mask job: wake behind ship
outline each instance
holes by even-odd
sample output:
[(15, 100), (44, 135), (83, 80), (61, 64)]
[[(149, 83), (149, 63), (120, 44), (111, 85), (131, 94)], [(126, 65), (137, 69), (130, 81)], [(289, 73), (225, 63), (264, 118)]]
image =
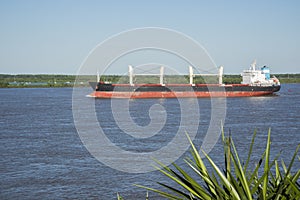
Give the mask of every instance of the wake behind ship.
[(89, 82), (95, 91), (89, 95), (90, 97), (101, 98), (193, 98), (216, 97), (242, 97), (261, 96), (270, 95), (280, 90), (280, 82), (275, 76), (271, 78), (270, 75), (270, 69), (265, 66), (258, 70), (256, 68), (256, 63), (254, 62), (248, 70), (244, 70), (241, 75), (242, 76), (242, 80), (241, 84), (222, 84), (223, 67), (221, 66), (217, 75), (219, 79), (219, 84), (195, 84), (193, 79), (197, 74), (193, 74), (193, 68), (189, 66), (189, 84), (164, 84), (164, 80), (163, 67), (161, 67), (160, 74), (160, 84), (137, 84), (133, 83), (133, 77), (137, 74), (133, 74), (133, 68), (129, 66), (129, 84), (116, 84), (104, 82), (99, 80), (96, 82)]

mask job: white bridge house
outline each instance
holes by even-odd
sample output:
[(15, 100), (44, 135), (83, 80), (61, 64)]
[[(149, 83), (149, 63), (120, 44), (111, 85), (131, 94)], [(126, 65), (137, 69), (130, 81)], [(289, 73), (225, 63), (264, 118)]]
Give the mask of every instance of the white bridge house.
[(243, 71), (241, 75), (242, 77), (242, 84), (247, 84), (255, 86), (263, 86), (280, 85), (280, 83), (278, 79), (274, 76), (273, 78), (270, 78), (270, 70), (269, 68), (265, 66), (263, 67), (259, 70), (256, 69), (256, 61), (255, 61), (251, 64), (250, 69), (246, 70)]

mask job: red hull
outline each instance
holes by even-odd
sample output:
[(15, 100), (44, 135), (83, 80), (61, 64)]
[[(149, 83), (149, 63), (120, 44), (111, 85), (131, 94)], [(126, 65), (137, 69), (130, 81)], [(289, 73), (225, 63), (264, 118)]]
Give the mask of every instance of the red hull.
[(89, 96), (97, 98), (200, 98), (221, 97), (245, 97), (258, 96), (262, 96), (269, 95), (273, 93), (272, 91), (244, 91), (222, 92), (185, 92), (133, 92), (123, 92), (103, 91), (96, 91), (92, 93)]

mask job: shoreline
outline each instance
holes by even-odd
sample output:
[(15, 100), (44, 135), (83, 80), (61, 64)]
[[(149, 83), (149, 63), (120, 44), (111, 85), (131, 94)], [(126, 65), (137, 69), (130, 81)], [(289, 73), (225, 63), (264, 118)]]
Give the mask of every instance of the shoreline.
[[(40, 74), (39, 75), (29, 74), (12, 75), (6, 74), (0, 74), (0, 88), (49, 88), (70, 87), (74, 87), (75, 80), (80, 81), (82, 87), (89, 86), (89, 81), (95, 81), (96, 77), (95, 75), (83, 75), (78, 77), (74, 75), (62, 75)], [(300, 83), (300, 73), (295, 74), (272, 74), (279, 79), (282, 84), (287, 83)], [(242, 79), (240, 75), (224, 74), (223, 79), (223, 84), (233, 84), (240, 83)], [(121, 80), (126, 81), (121, 75), (106, 75), (101, 77), (102, 80), (109, 81), (115, 83)], [(168, 80), (174, 81), (178, 80), (179, 75), (174, 75), (170, 76), (166, 75), (170, 79)], [(151, 78), (146, 80), (152, 82), (157, 82), (156, 77), (149, 77)], [(199, 77), (196, 81), (199, 83), (205, 83), (204, 80)], [(184, 76), (188, 82), (187, 76)], [(216, 80), (212, 79), (212, 83)]]

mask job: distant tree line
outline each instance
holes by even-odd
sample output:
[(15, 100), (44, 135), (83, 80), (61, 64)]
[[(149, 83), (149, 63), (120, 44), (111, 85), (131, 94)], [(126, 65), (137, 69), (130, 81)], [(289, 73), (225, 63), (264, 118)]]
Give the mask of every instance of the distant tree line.
[[(73, 87), (75, 81), (80, 82), (84, 86), (88, 86), (88, 81), (96, 81), (96, 75), (83, 75), (79, 76), (71, 75), (59, 75), (37, 74), (38, 75), (24, 74), (16, 75), (0, 74), (0, 88), (15, 87)], [(279, 79), (281, 83), (300, 83), (300, 74), (274, 74)], [(129, 83), (129, 79), (127, 76), (113, 75), (105, 75), (100, 78), (101, 82), (102, 81), (114, 83)], [(171, 75), (164, 75), (164, 83), (189, 83), (189, 76)], [(159, 77), (155, 76), (135, 76), (134, 79), (134, 83), (159, 83)], [(223, 75), (223, 84), (236, 84), (242, 82), (242, 77), (239, 75)], [(194, 83), (218, 83), (218, 79), (216, 76), (206, 77), (202, 77), (198, 76), (194, 78)]]

